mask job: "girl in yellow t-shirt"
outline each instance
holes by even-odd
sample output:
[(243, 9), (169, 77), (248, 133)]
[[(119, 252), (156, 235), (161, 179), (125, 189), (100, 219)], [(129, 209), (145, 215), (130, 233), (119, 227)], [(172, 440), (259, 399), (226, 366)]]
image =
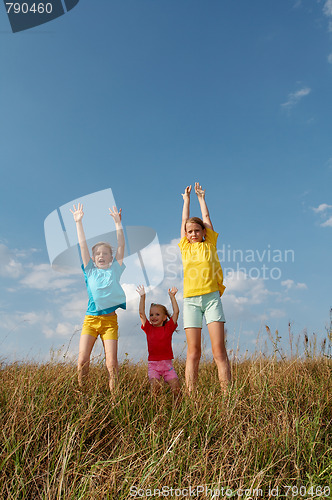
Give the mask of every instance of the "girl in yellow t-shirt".
[(193, 390), (198, 377), (198, 370), (201, 354), (201, 333), (203, 316), (205, 317), (211, 341), (213, 356), (217, 366), (221, 389), (226, 390), (231, 378), (230, 367), (224, 340), (224, 325), (225, 319), (220, 297), (224, 291), (223, 275), (216, 248), (218, 233), (214, 232), (205, 198), (205, 192), (199, 184), (195, 182), (195, 189), (201, 209), (202, 219), (195, 217), (189, 218), (191, 185), (186, 187), (183, 197), (183, 205), (180, 248), (182, 257), (184, 272), (184, 303), (183, 307), (184, 327), (187, 339), (186, 384), (189, 393)]

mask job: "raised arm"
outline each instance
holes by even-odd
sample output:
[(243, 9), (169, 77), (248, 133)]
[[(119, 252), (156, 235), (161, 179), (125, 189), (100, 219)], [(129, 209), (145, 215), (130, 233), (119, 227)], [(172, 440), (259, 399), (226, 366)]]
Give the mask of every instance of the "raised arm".
[(209, 228), (213, 230), (213, 226), (210, 217), (209, 213), (205, 199), (205, 190), (203, 190), (201, 185), (197, 182), (195, 184), (195, 192), (197, 195), (200, 206), (202, 218), (204, 225)]
[(122, 226), (121, 221), (121, 214), (122, 210), (121, 208), (118, 212), (117, 207), (113, 206), (113, 212), (109, 207), (110, 214), (113, 218), (116, 227), (117, 241), (118, 247), (117, 245), (117, 249), (116, 256), (115, 257), (121, 267), (123, 261), (125, 245), (125, 240)]
[(141, 321), (142, 325), (144, 326), (147, 320), (145, 313), (145, 300), (146, 296), (144, 287), (143, 285), (139, 285), (136, 290), (139, 294), (140, 295), (139, 310), (139, 314)]
[(192, 187), (190, 186), (192, 185), (185, 187), (185, 191), (182, 195), (183, 199), (182, 224), (181, 222), (181, 239), (186, 236), (185, 235), (185, 225), (187, 220), (188, 220), (190, 212), (190, 195)]
[(83, 209), (83, 204), (79, 203), (78, 202), (78, 206), (73, 205), (73, 210), (69, 209), (73, 215), (77, 230), (78, 240), (80, 247), (82, 259), (85, 268), (91, 257), (88, 248), (83, 227), (82, 219), (84, 214)]
[(178, 290), (176, 287), (172, 287), (172, 288), (168, 290), (172, 306), (173, 312), (172, 319), (174, 323), (175, 324), (176, 324), (178, 319), (179, 313), (179, 309), (178, 304), (176, 300), (175, 296)]

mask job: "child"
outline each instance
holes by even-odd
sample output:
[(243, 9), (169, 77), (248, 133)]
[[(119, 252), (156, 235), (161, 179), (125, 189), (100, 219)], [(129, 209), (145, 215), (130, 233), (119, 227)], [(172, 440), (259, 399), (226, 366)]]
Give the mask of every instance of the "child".
[(195, 217), (189, 219), (191, 186), (187, 186), (183, 195), (183, 206), (180, 247), (184, 271), (184, 302), (183, 309), (184, 325), (187, 341), (187, 355), (185, 376), (187, 388), (189, 392), (193, 390), (198, 377), (198, 370), (201, 354), (201, 339), (202, 319), (204, 314), (211, 341), (213, 357), (217, 365), (219, 381), (222, 389), (226, 390), (231, 377), (230, 368), (224, 341), (224, 324), (225, 320), (222, 305), (220, 298), (224, 290), (222, 269), (218, 258), (216, 246), (218, 234), (213, 229), (205, 199), (205, 192), (199, 184), (195, 182), (195, 191), (197, 195), (203, 220)]
[(179, 313), (178, 305), (175, 296), (178, 290), (174, 287), (168, 290), (173, 310), (173, 314), (171, 318), (165, 306), (152, 303), (150, 309), (150, 321), (148, 321), (145, 312), (145, 288), (141, 285), (136, 289), (140, 296), (139, 309), (139, 313), (142, 324), (141, 327), (145, 332), (147, 336), (148, 350), (149, 354), (148, 359), (148, 374), (152, 389), (154, 391), (159, 388), (159, 381), (161, 376), (169, 384), (174, 396), (179, 396), (180, 388), (178, 377), (173, 367), (172, 363), (173, 355), (171, 342), (173, 333), (177, 327), (177, 321)]
[(100, 242), (94, 245), (92, 249), (92, 258), (89, 253), (82, 222), (83, 214), (83, 205), (79, 203), (77, 207), (73, 206), (72, 214), (76, 223), (78, 238), (83, 263), (82, 267), (89, 297), (88, 307), (84, 321), (80, 338), (78, 362), (78, 375), (79, 387), (83, 387), (88, 375), (91, 352), (99, 333), (102, 339), (106, 361), (106, 365), (109, 375), (109, 385), (111, 393), (114, 388), (118, 371), (117, 350), (118, 329), (117, 316), (115, 311), (118, 307), (126, 309), (126, 298), (119, 282), (121, 275), (125, 268), (123, 262), (125, 242), (121, 222), (121, 208), (118, 212), (116, 206), (109, 212), (115, 222), (118, 246), (115, 257), (113, 259), (112, 248), (108, 243)]

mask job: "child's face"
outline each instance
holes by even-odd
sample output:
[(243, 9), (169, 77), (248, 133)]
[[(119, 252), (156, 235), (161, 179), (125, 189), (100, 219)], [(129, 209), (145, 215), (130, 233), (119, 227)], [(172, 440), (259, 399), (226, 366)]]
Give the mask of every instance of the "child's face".
[(112, 260), (112, 255), (110, 250), (107, 246), (101, 245), (95, 249), (92, 259), (97, 267), (102, 269), (106, 269), (109, 267)]
[(150, 322), (153, 326), (158, 327), (163, 325), (164, 321), (166, 321), (167, 317), (159, 306), (151, 306), (150, 311)]
[(202, 242), (205, 236), (206, 232), (206, 230), (202, 228), (200, 224), (194, 222), (190, 222), (186, 224), (186, 236), (189, 242), (191, 243)]

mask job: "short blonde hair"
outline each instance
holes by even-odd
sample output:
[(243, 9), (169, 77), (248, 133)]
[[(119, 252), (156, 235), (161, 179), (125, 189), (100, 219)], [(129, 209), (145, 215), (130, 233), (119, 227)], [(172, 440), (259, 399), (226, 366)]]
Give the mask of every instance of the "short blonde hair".
[(113, 251), (111, 245), (109, 243), (105, 242), (97, 242), (92, 248), (92, 254), (94, 257), (95, 252), (98, 247), (103, 246), (107, 247), (110, 251), (111, 256), (113, 255)]

